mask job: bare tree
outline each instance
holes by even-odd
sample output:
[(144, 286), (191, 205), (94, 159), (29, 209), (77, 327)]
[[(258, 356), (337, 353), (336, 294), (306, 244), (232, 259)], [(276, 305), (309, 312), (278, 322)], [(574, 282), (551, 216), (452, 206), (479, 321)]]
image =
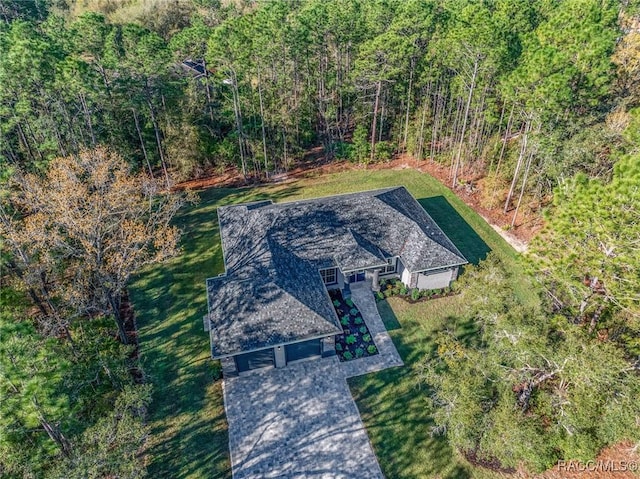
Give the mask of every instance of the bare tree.
[[(47, 269), (57, 275), (58, 300), (81, 315), (110, 314), (115, 318), (121, 342), (128, 343), (124, 321), (120, 313), (121, 296), (131, 275), (144, 265), (161, 261), (176, 254), (180, 231), (169, 223), (182, 202), (180, 197), (163, 190), (155, 180), (139, 175), (132, 175), (122, 158), (104, 148), (82, 151), (78, 156), (63, 157), (52, 160), (45, 177), (19, 172), (15, 175), (12, 193), (9, 199), (12, 209), (20, 214), (12, 221), (3, 221), (2, 225), (18, 250), (33, 251), (30, 255), (31, 260), (51, 266)], [(46, 281), (38, 285), (46, 291)]]

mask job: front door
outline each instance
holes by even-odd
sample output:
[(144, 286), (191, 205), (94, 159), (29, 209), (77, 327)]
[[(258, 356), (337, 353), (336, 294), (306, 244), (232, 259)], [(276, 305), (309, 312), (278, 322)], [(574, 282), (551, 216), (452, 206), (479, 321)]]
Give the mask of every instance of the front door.
[(359, 271), (350, 273), (349, 278), (349, 283), (352, 283), (361, 282), (365, 280), (365, 273), (362, 269), (362, 271)]

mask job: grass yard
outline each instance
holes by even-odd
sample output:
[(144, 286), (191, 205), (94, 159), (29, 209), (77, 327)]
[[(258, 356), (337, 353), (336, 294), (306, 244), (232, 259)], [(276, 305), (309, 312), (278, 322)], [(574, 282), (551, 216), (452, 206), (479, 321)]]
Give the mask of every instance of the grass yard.
[[(138, 322), (142, 364), (148, 379), (154, 386), (153, 402), (150, 409), (151, 434), (148, 443), (148, 464), (150, 477), (197, 478), (231, 478), (227, 429), (223, 406), (221, 382), (213, 382), (215, 364), (209, 360), (208, 338), (202, 327), (202, 318), (206, 313), (205, 279), (223, 272), (223, 265), (216, 213), (217, 206), (268, 198), (277, 201), (287, 201), (399, 185), (405, 185), (445, 231), (469, 260), (475, 263), (493, 249), (513, 272), (518, 272), (517, 255), (496, 232), (451, 192), (430, 176), (411, 170), (366, 171), (360, 170), (302, 179), (292, 183), (240, 189), (211, 189), (201, 192), (200, 204), (184, 206), (175, 221), (183, 231), (181, 255), (169, 262), (146, 269), (129, 286)], [(399, 323), (391, 334), (408, 367), (358, 378), (352, 382), (353, 390), (381, 464), (388, 477), (464, 477), (469, 471), (448, 448), (445, 441), (429, 437), (430, 419), (424, 408), (423, 393), (417, 389), (412, 373), (419, 361), (434, 350), (430, 333), (456, 311), (458, 295), (407, 307), (397, 299), (390, 300), (395, 317), (387, 310), (387, 321)], [(523, 278), (516, 282), (517, 293), (525, 299), (532, 289)]]
[(434, 478), (443, 479), (486, 478), (503, 477), (488, 471), (472, 468), (449, 447), (445, 438), (431, 435), (431, 427), (434, 423), (429, 414), (426, 398), (428, 393), (418, 379), (419, 368), (422, 361), (436, 352), (435, 333), (446, 327), (461, 336), (474, 334), (473, 325), (456, 319), (462, 311), (462, 294), (449, 297), (411, 304), (398, 297), (392, 297), (377, 304), (379, 310), (400, 355), (405, 363), (405, 367), (391, 369), (350, 379), (349, 384), (385, 476), (391, 478)]

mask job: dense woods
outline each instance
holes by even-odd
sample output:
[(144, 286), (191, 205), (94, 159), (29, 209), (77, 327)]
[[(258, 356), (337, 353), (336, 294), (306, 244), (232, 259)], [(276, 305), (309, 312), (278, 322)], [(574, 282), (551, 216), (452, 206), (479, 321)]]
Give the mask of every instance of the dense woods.
[[(477, 317), (482, 333), (477, 346), (443, 334), (437, 359), (424, 364), (423, 378), (434, 388), (430, 401), (439, 428), (456, 447), (511, 467), (523, 464), (540, 471), (562, 457), (589, 459), (603, 446), (625, 439), (638, 441), (638, 368), (640, 317), (640, 227), (640, 6), (637, 1), (595, 0), (532, 1), (526, 0), (349, 0), (243, 1), (187, 0), (157, 3), (6, 0), (0, 4), (0, 225), (2, 236), (2, 312), (0, 316), (0, 475), (11, 477), (141, 477), (145, 471), (139, 452), (147, 432), (143, 419), (150, 392), (129, 370), (137, 366), (120, 308), (127, 281), (141, 266), (167, 258), (176, 253), (179, 233), (169, 222), (182, 200), (167, 193), (174, 183), (235, 167), (247, 183), (266, 180), (295, 166), (311, 147), (320, 147), (327, 159), (369, 164), (404, 154), (449, 168), (449, 187), (481, 187), (483, 205), (509, 212), (513, 228), (522, 214), (546, 215), (546, 230), (534, 240), (525, 265), (543, 291), (534, 307), (515, 300), (499, 263), (492, 260), (468, 273), (469, 316)], [(496, 282), (493, 288), (473, 288), (473, 283)]]

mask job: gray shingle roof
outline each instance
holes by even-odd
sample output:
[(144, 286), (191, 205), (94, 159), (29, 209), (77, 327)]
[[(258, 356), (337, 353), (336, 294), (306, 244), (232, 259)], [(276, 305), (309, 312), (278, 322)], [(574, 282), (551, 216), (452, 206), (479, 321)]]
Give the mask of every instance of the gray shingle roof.
[(412, 272), (444, 268), (468, 262), (430, 217), (403, 186), (296, 202), (274, 204), (268, 201), (218, 208), (218, 214), (227, 275), (207, 280), (212, 353), (215, 358), (290, 342), (343, 332), (318, 270), (337, 266), (344, 272), (383, 265), (388, 257), (399, 256), (405, 267)]

